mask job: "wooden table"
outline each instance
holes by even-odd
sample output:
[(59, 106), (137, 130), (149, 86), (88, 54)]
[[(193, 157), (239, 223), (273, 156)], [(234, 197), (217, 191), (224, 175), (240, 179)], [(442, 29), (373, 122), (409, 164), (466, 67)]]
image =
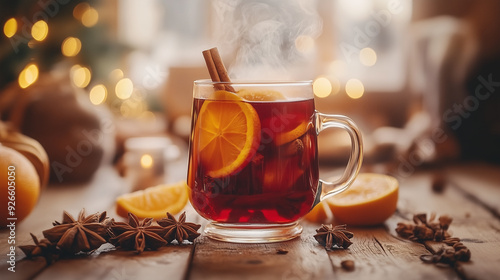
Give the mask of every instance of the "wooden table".
[[(214, 241), (202, 236), (196, 240), (194, 245), (174, 245), (137, 255), (132, 252), (114, 251), (72, 259), (60, 260), (47, 267), (43, 259), (23, 260), (23, 253), (17, 248), (16, 273), (8, 272), (6, 262), (8, 230), (0, 230), (0, 279), (170, 279), (342, 279), (468, 279), (500, 279), (500, 167), (482, 163), (462, 163), (443, 167), (417, 171), (407, 178), (400, 178), (400, 194), (397, 211), (384, 225), (370, 228), (347, 228), (354, 232), (353, 245), (346, 250), (325, 251), (313, 238), (314, 230), (320, 226), (303, 222), (304, 231), (301, 237), (287, 242), (267, 244), (235, 244)], [(75, 215), (84, 207), (90, 213), (107, 210), (109, 216), (117, 218), (114, 208), (114, 199), (120, 194), (129, 191), (126, 182), (118, 176), (112, 167), (102, 167), (91, 182), (83, 185), (65, 186), (50, 186), (45, 190), (35, 211), (16, 228), (16, 245), (31, 244), (29, 231), (41, 238), (41, 231), (50, 227), (54, 220), (60, 221), (63, 209)], [(460, 237), (472, 253), (471, 261), (462, 265), (466, 276), (459, 274), (451, 268), (439, 268), (431, 264), (424, 264), (418, 256), (438, 250), (441, 245), (435, 242), (416, 243), (398, 237), (395, 232), (396, 223), (410, 220), (415, 212), (433, 212), (439, 215), (448, 214), (454, 219), (450, 229), (454, 236)], [(439, 195), (431, 190), (432, 177), (437, 171), (448, 175), (445, 191)], [(184, 178), (186, 163), (182, 160), (171, 164), (168, 180), (173, 182)], [(350, 272), (341, 269), (340, 262), (348, 259), (355, 261), (355, 270)], [(188, 204), (188, 220), (203, 223)], [(288, 254), (277, 254), (278, 249), (288, 250)]]

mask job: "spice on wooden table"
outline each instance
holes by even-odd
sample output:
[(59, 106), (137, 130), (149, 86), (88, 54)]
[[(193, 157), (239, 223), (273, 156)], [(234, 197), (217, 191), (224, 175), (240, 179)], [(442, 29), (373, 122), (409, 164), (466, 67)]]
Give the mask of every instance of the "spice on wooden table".
[(162, 246), (166, 245), (167, 243), (161, 236), (165, 229), (159, 226), (152, 225), (154, 219), (150, 218), (146, 218), (140, 221), (138, 217), (131, 213), (129, 213), (129, 218), (128, 223), (122, 222), (114, 222), (112, 223), (110, 232), (114, 235), (110, 240), (113, 245), (126, 250), (135, 250), (140, 253), (147, 249), (155, 250)]
[(35, 245), (23, 245), (19, 246), (28, 259), (31, 259), (37, 257), (44, 257), (47, 263), (48, 264), (52, 264), (51, 263), (59, 258), (60, 251), (55, 244), (49, 241), (48, 239), (44, 238), (39, 241), (34, 234), (30, 233)]
[(172, 214), (167, 213), (167, 218), (164, 218), (158, 221), (158, 224), (164, 228), (165, 232), (163, 238), (168, 242), (175, 240), (180, 244), (185, 240), (192, 242), (201, 234), (197, 232), (201, 225), (193, 223), (186, 222), (186, 214), (184, 211), (180, 216), (178, 222)]
[(326, 248), (326, 250), (331, 250), (336, 246), (340, 248), (347, 249), (352, 243), (349, 239), (353, 237), (353, 233), (346, 230), (346, 224), (342, 225), (335, 226), (331, 225), (322, 225), (321, 228), (316, 230), (317, 234), (313, 236), (318, 242)]
[(355, 268), (355, 264), (353, 260), (345, 260), (341, 262), (341, 266), (344, 270), (349, 271), (353, 271)]
[(70, 214), (65, 211), (63, 213), (63, 218), (62, 222), (53, 222), (53, 228), (43, 231), (44, 237), (53, 243), (56, 243), (58, 248), (64, 253), (75, 254), (81, 252), (89, 252), (97, 249), (103, 244), (107, 242), (107, 230), (111, 221), (106, 215), (106, 212), (92, 214), (85, 217), (85, 208), (79, 214), (77, 219), (74, 219)]

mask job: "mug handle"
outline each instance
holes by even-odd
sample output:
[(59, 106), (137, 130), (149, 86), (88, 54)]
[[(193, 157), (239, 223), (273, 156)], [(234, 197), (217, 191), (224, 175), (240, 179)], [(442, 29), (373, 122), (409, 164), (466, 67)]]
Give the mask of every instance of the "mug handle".
[(361, 167), (363, 158), (363, 153), (362, 136), (360, 131), (354, 122), (348, 117), (341, 115), (337, 115), (323, 114), (315, 110), (316, 133), (317, 135), (322, 131), (328, 128), (341, 128), (347, 131), (351, 139), (352, 145), (350, 156), (347, 166), (342, 176), (337, 180), (333, 182), (324, 181), (320, 179), (319, 181), (316, 198), (313, 207), (321, 201), (325, 199), (333, 196), (347, 189), (354, 181)]

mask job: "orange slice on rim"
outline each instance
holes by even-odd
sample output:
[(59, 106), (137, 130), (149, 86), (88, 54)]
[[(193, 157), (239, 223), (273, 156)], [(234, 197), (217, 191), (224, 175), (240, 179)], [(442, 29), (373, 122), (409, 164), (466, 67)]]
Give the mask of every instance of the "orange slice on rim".
[(213, 96), (219, 100), (206, 100), (200, 109), (195, 127), (194, 138), (196, 152), (208, 175), (215, 178), (221, 177), (233, 174), (243, 169), (254, 156), (260, 142), (260, 121), (257, 113), (253, 107), (248, 103), (239, 100), (235, 98), (233, 93), (222, 91), (217, 91)]

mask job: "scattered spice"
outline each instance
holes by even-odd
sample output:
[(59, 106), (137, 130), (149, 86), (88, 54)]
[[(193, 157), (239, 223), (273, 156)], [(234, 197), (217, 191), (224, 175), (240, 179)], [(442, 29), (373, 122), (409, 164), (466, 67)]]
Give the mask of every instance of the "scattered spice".
[(98, 213), (86, 216), (84, 208), (78, 215), (78, 220), (64, 210), (62, 222), (53, 222), (53, 228), (43, 231), (44, 239), (38, 240), (34, 234), (30, 234), (35, 244), (19, 246), (28, 259), (39, 257), (44, 257), (48, 264), (60, 258), (74, 255), (81, 252), (88, 253), (98, 249), (101, 245), (109, 242), (118, 249), (129, 250), (136, 250), (139, 254), (145, 250), (154, 250), (167, 244), (174, 239), (181, 243), (185, 240), (192, 241), (200, 235), (197, 231), (202, 225), (185, 222), (186, 216), (185, 211), (180, 217), (178, 222), (172, 214), (167, 213), (167, 217), (159, 221), (163, 226), (154, 224), (152, 217), (141, 220), (134, 214), (128, 213), (128, 222), (116, 222), (106, 216), (106, 212)]
[(428, 220), (426, 214), (415, 214), (413, 217), (413, 224), (409, 223), (398, 223), (396, 230), (399, 236), (416, 242), (430, 240), (438, 241), (439, 242), (445, 239), (450, 237), (450, 235), (447, 231), (452, 221), (452, 218), (446, 215), (443, 215), (438, 218), (438, 222), (434, 221), (436, 216), (433, 213)]
[(164, 231), (163, 227), (152, 225), (154, 219), (150, 218), (146, 218), (140, 221), (138, 217), (132, 213), (128, 213), (129, 218), (128, 223), (120, 222), (113, 222), (111, 226), (111, 232), (113, 236), (110, 240), (112, 244), (126, 250), (136, 250), (137, 253), (141, 253), (147, 249), (155, 250), (162, 246), (166, 245), (167, 243), (161, 236)]
[(433, 263), (440, 266), (449, 266), (453, 267), (459, 271), (462, 269), (458, 263), (459, 262), (468, 262), (471, 256), (471, 252), (464, 244), (460, 242), (460, 238), (456, 237), (451, 237), (447, 231), (453, 219), (445, 214), (439, 217), (437, 222), (434, 221), (436, 215), (432, 214), (428, 220), (426, 214), (415, 214), (413, 217), (414, 224), (408, 223), (398, 223), (396, 230), (399, 236), (417, 242), (423, 242), (428, 240), (441, 242), (447, 245), (448, 247), (443, 246), (442, 248), (433, 254), (421, 255), (420, 258), (424, 263)]
[(279, 248), (281, 249), (277, 249), (276, 252), (278, 254), (287, 254), (288, 252), (288, 250), (283, 249)]
[(341, 262), (341, 266), (344, 270), (349, 271), (353, 271), (355, 268), (355, 264), (353, 260), (345, 260)]
[(470, 250), (464, 245), (460, 241), (451, 247), (445, 248), (444, 246), (439, 250), (433, 254), (427, 255), (421, 255), (420, 258), (423, 262), (428, 263), (445, 264), (449, 265), (453, 267), (456, 266), (456, 261), (469, 262), (471, 255)]
[(313, 236), (318, 242), (326, 248), (326, 250), (331, 250), (334, 246), (341, 247), (346, 250), (352, 243), (349, 239), (353, 237), (353, 233), (346, 230), (346, 224), (342, 225), (335, 226), (331, 225), (323, 225), (318, 229), (316, 230), (317, 234)]
[(158, 224), (164, 228), (166, 232), (163, 237), (168, 243), (176, 239), (180, 245), (185, 239), (192, 242), (201, 234), (197, 232), (201, 225), (193, 223), (185, 222), (186, 217), (186, 213), (184, 211), (180, 216), (178, 222), (172, 214), (167, 213), (167, 218), (164, 218), (158, 221)]
[(443, 193), (446, 187), (446, 181), (445, 177), (441, 174), (436, 174), (432, 179), (432, 185), (431, 183), (432, 190), (436, 193)]
[(106, 212), (92, 214), (88, 216), (85, 216), (85, 209), (82, 209), (78, 215), (78, 219), (74, 219), (70, 214), (65, 211), (63, 213), (63, 218), (62, 222), (55, 221), (52, 228), (42, 232), (45, 238), (49, 240), (51, 243), (55, 243), (60, 250), (64, 253), (75, 254), (81, 252), (89, 252), (98, 248), (103, 244), (107, 242), (107, 230), (111, 221), (106, 215)]
[(60, 252), (56, 245), (48, 240), (49, 239), (44, 238), (39, 241), (34, 234), (30, 233), (35, 245), (25, 245), (19, 246), (28, 259), (31, 259), (37, 257), (44, 257), (47, 263), (50, 264), (54, 261), (58, 259)]

